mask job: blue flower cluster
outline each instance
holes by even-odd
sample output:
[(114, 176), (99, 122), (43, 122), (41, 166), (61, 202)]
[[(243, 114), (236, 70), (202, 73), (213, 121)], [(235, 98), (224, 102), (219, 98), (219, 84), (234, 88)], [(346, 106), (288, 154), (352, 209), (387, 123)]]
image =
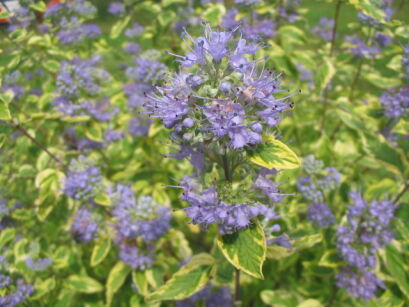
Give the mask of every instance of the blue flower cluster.
[(99, 56), (95, 56), (88, 60), (84, 60), (79, 58), (75, 58), (69, 61), (63, 61), (56, 79), (57, 91), (57, 97), (53, 102), (54, 106), (66, 116), (90, 115), (98, 121), (110, 121), (115, 114), (117, 110), (112, 110), (108, 99), (102, 99), (98, 101), (94, 101), (98, 96), (101, 84), (110, 79), (110, 75), (104, 70), (98, 67), (102, 58)]
[(307, 214), (308, 219), (319, 227), (326, 228), (334, 223), (334, 216), (327, 204), (325, 202), (325, 195), (334, 190), (339, 186), (341, 178), (340, 173), (333, 167), (325, 168), (323, 162), (315, 159), (313, 155), (309, 155), (303, 159), (303, 169), (309, 176), (299, 178), (297, 185), (298, 190), (305, 199), (311, 202)]
[(52, 260), (49, 258), (42, 258), (34, 259), (33, 257), (29, 256), (27, 256), (26, 259), (26, 267), (33, 271), (40, 272), (45, 270), (52, 265)]
[[(280, 218), (275, 212), (273, 207), (258, 203), (231, 203), (226, 200), (220, 198), (217, 192), (216, 188), (212, 187), (200, 192), (197, 185), (193, 182), (191, 178), (187, 177), (182, 182), (181, 186), (177, 186), (183, 189), (181, 200), (187, 201), (190, 205), (190, 207), (183, 209), (193, 224), (197, 224), (205, 228), (210, 224), (217, 223), (221, 234), (226, 234), (233, 233), (239, 230), (247, 227), (251, 224), (251, 220), (259, 216), (263, 217), (267, 220), (272, 220)], [(271, 181), (264, 178), (263, 184), (260, 183), (261, 178), (257, 183), (257, 187), (263, 191), (267, 196), (275, 200), (282, 200), (276, 189), (276, 185)]]
[[(144, 269), (152, 264), (153, 260), (153, 256), (149, 252), (151, 243), (163, 236), (169, 230), (171, 217), (169, 208), (155, 203), (151, 197), (141, 197), (137, 200), (132, 189), (128, 186), (124, 185), (119, 185), (111, 189), (109, 193), (113, 202), (113, 208), (112, 213), (115, 218), (116, 241), (120, 248), (120, 256), (123, 261), (134, 268)], [(138, 240), (145, 243), (148, 254), (143, 254), (140, 247), (131, 245), (129, 242), (137, 242)]]
[(190, 51), (185, 56), (175, 55), (183, 66), (187, 68), (197, 65), (201, 68), (194, 74), (183, 71), (172, 76), (164, 86), (156, 87), (156, 95), (147, 95), (148, 101), (144, 103), (145, 108), (151, 117), (160, 118), (168, 129), (173, 128), (173, 138), (187, 142), (191, 145), (201, 142), (205, 139), (227, 143), (230, 148), (236, 149), (262, 142), (261, 135), (280, 122), (281, 115), (293, 106), (289, 103), (285, 103), (288, 97), (276, 98), (277, 94), (281, 92), (280, 87), (280, 76), (270, 71), (263, 69), (259, 71), (257, 63), (265, 59), (255, 60), (250, 59), (247, 55), (254, 55), (260, 46), (243, 38), (237, 38), (238, 28), (224, 32), (214, 30), (206, 23), (204, 30), (204, 35), (195, 40), (185, 31), (185, 35), (191, 44)]
[(98, 223), (94, 220), (90, 210), (84, 207), (80, 207), (77, 211), (72, 222), (70, 231), (76, 241), (87, 243), (95, 238), (98, 231), (99, 227)]
[(346, 287), (349, 292), (352, 296), (370, 299), (374, 294), (378, 286), (382, 285), (381, 281), (371, 272), (376, 266), (376, 252), (387, 244), (392, 240), (393, 236), (390, 228), (390, 224), (394, 217), (395, 208), (393, 202), (385, 200), (379, 201), (366, 202), (359, 193), (351, 193), (352, 205), (348, 207), (346, 224), (338, 228), (337, 235), (337, 249), (343, 259), (347, 262), (346, 266), (337, 277), (339, 287)]
[(92, 162), (88, 158), (84, 156), (80, 156), (79, 158), (71, 161), (65, 178), (63, 191), (67, 196), (72, 198), (76, 200), (88, 200), (94, 196), (97, 192), (102, 182), (102, 179), (99, 168), (92, 165)]
[(62, 44), (70, 44), (79, 43), (88, 38), (97, 38), (101, 33), (100, 27), (95, 24), (82, 23), (84, 20), (91, 19), (95, 16), (97, 9), (90, 2), (83, 0), (78, 0), (74, 1), (68, 1), (54, 4), (48, 7), (44, 15), (51, 24), (55, 26), (57, 30), (56, 36)]
[(397, 93), (387, 92), (383, 93), (380, 99), (381, 104), (384, 109), (384, 114), (389, 118), (398, 118), (403, 117), (409, 115), (409, 87), (402, 87)]
[(317, 35), (321, 36), (322, 39), (326, 41), (330, 41), (332, 38), (332, 32), (334, 25), (335, 22), (334, 19), (330, 19), (326, 17), (322, 17), (320, 20), (318, 25), (313, 28), (312, 27), (312, 32)]
[(22, 280), (18, 280), (16, 286), (15, 284), (16, 289), (14, 293), (8, 294), (3, 294), (4, 288), (9, 287), (12, 283), (12, 279), (8, 276), (0, 274), (0, 291), (2, 291), (0, 298), (0, 306), (5, 307), (12, 307), (17, 306), (21, 304), (28, 299), (30, 295), (34, 293), (34, 286), (27, 284)]
[(258, 41), (262, 39), (275, 37), (276, 30), (276, 26), (274, 22), (269, 18), (267, 18), (254, 12), (253, 12), (251, 17), (248, 16), (237, 21), (239, 12), (236, 8), (232, 8), (226, 12), (222, 19), (222, 23), (221, 24), (225, 29), (232, 30), (241, 24), (242, 26), (242, 33), (243, 37), (247, 40), (251, 40)]
[(233, 302), (233, 298), (231, 294), (230, 288), (226, 286), (217, 288), (208, 284), (204, 289), (196, 293), (192, 296), (186, 299), (177, 302), (177, 307), (188, 307), (195, 306), (199, 302), (203, 302), (205, 306), (209, 307), (230, 306)]

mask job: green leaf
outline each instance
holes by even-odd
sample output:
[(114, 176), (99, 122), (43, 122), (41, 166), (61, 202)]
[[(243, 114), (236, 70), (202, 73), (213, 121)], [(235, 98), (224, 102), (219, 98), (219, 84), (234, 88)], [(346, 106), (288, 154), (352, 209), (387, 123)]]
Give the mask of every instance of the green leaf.
[(398, 78), (387, 78), (375, 73), (368, 73), (363, 76), (369, 81), (369, 82), (379, 88), (383, 89), (387, 89), (399, 87), (401, 84), (401, 79), (397, 77)]
[(58, 61), (52, 60), (48, 60), (43, 63), (44, 68), (53, 73), (57, 73), (59, 71), (60, 65)]
[(400, 154), (397, 149), (393, 147), (389, 144), (378, 137), (368, 133), (366, 133), (365, 136), (366, 145), (365, 148), (368, 153), (372, 154), (374, 158), (380, 161), (385, 163), (386, 165), (390, 166), (398, 173), (403, 173), (405, 169), (404, 165), (403, 158)]
[(7, 228), (3, 230), (2, 230), (0, 234), (0, 250), (9, 242), (14, 239), (15, 235), (15, 228)]
[(276, 140), (273, 136), (266, 136), (263, 143), (258, 144), (255, 149), (247, 149), (247, 156), (251, 162), (263, 167), (270, 169), (292, 169), (300, 167), (300, 161), (296, 154), (286, 145), (280, 141)]
[(328, 85), (335, 74), (336, 71), (334, 66), (332, 62), (329, 58), (325, 58), (322, 64), (317, 67), (315, 78), (317, 87), (322, 90), (324, 90)]
[(224, 15), (226, 11), (224, 5), (217, 3), (218, 4), (213, 4), (203, 12), (202, 16), (203, 20), (207, 21), (212, 25), (214, 26), (219, 24), (223, 15)]
[(148, 294), (148, 282), (145, 273), (142, 271), (135, 271), (133, 272), (132, 273), (132, 279), (139, 293), (145, 296)]
[(179, 269), (164, 285), (154, 292), (146, 297), (147, 302), (153, 302), (163, 300), (180, 300), (189, 297), (204, 287), (209, 280), (211, 268), (214, 263), (214, 258), (207, 254), (201, 253), (202, 254), (195, 255), (188, 264)]
[(94, 246), (91, 257), (91, 266), (95, 266), (102, 262), (108, 254), (110, 250), (111, 246), (111, 239), (107, 238), (100, 241)]
[(110, 306), (112, 302), (114, 296), (117, 291), (118, 291), (125, 281), (128, 275), (131, 271), (131, 269), (129, 266), (122, 262), (118, 262), (111, 270), (108, 276), (107, 282), (106, 285), (106, 289), (107, 305)]
[(111, 204), (111, 200), (108, 195), (107, 195), (103, 193), (100, 193), (95, 196), (94, 201), (98, 204), (104, 206), (110, 206)]
[(265, 290), (261, 292), (261, 298), (264, 303), (270, 306), (279, 307), (290, 307), (297, 306), (297, 300), (296, 295), (292, 293), (284, 290)]
[(54, 278), (50, 278), (40, 283), (35, 285), (35, 291), (34, 296), (30, 297), (30, 299), (35, 300), (36, 300), (42, 297), (46, 294), (54, 289), (56, 285), (55, 279)]
[(277, 260), (291, 256), (294, 252), (292, 249), (288, 249), (284, 247), (277, 245), (267, 246), (266, 256), (267, 258)]
[(297, 307), (322, 307), (325, 306), (321, 304), (321, 302), (315, 299), (308, 299), (304, 301), (297, 305)]
[(87, 127), (85, 132), (85, 136), (91, 140), (95, 141), (96, 142), (103, 142), (103, 134), (101, 126), (96, 123), (93, 123), (93, 124)]
[(403, 258), (400, 251), (396, 247), (390, 244), (386, 248), (386, 266), (388, 270), (391, 274), (401, 290), (409, 299), (409, 276), (404, 259)]
[(96, 280), (92, 278), (87, 276), (76, 275), (73, 275), (69, 276), (65, 283), (66, 287), (75, 291), (83, 293), (89, 293), (87, 294), (100, 292), (103, 290), (103, 286)]
[(122, 19), (120, 19), (117, 23), (113, 25), (111, 29), (110, 36), (113, 39), (119, 37), (127, 26), (131, 19), (131, 16), (127, 16), (126, 18)]
[(351, 4), (355, 6), (356, 9), (373, 18), (378, 21), (383, 22), (384, 22), (385, 15), (384, 11), (373, 2), (374, 1), (368, 0), (348, 0)]
[(45, 3), (41, 1), (42, 2), (37, 2), (30, 5), (30, 7), (37, 11), (42, 12), (44, 12), (47, 8), (46, 4)]
[(254, 223), (250, 227), (232, 234), (223, 235), (217, 238), (217, 243), (223, 254), (232, 265), (238, 269), (256, 278), (263, 279), (262, 266), (266, 256), (266, 241), (262, 227), (258, 223)]
[(271, 259), (277, 260), (288, 257), (301, 250), (312, 247), (323, 240), (322, 234), (314, 234), (312, 235), (307, 235), (292, 241), (293, 248), (289, 249), (276, 245), (272, 245), (267, 247), (267, 251), (266, 256)]
[(11, 119), (11, 115), (8, 106), (8, 102), (7, 104), (4, 98), (0, 96), (0, 120), (9, 120)]
[(53, 306), (56, 307), (68, 307), (72, 306), (72, 300), (73, 300), (76, 292), (69, 289), (63, 289), (60, 293), (58, 297), (58, 302)]

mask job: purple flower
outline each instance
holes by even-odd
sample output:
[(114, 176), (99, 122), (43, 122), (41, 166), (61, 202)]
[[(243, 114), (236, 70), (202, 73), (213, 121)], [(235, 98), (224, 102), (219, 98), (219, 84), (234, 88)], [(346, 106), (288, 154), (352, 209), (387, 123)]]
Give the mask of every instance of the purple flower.
[(12, 294), (5, 295), (0, 297), (0, 306), (5, 307), (12, 307), (17, 306), (22, 303), (29, 298), (29, 297), (34, 291), (34, 287), (31, 285), (27, 284), (22, 280), (18, 280), (16, 286), (16, 291)]
[(180, 186), (184, 191), (181, 196), (181, 200), (189, 202), (190, 207), (184, 209), (186, 215), (190, 218), (192, 223), (199, 225), (206, 229), (208, 225), (215, 223), (219, 224), (219, 230), (221, 234), (233, 233), (239, 230), (247, 227), (251, 224), (251, 220), (259, 216), (265, 217), (268, 220), (273, 220), (278, 218), (278, 215), (275, 213), (274, 208), (257, 203), (253, 204), (247, 203), (243, 203), (231, 204), (219, 199), (218, 193), (214, 187), (208, 189), (201, 192), (199, 192), (189, 178), (185, 178)]
[(349, 294), (356, 298), (362, 298), (368, 300), (372, 298), (378, 288), (384, 288), (382, 281), (376, 277), (373, 273), (368, 271), (364, 272), (356, 271), (352, 267), (348, 266), (342, 269), (340, 273), (336, 275), (337, 282), (337, 286), (342, 288), (346, 288)]
[(126, 76), (140, 82), (148, 83), (152, 83), (159, 79), (166, 71), (167, 67), (163, 64), (159, 62), (152, 60), (146, 58), (140, 57), (136, 59), (136, 66), (131, 66), (126, 69)]
[(70, 163), (64, 184), (63, 192), (68, 196), (76, 200), (86, 200), (94, 196), (98, 188), (102, 181), (99, 168), (91, 165), (91, 163), (85, 156), (81, 156), (76, 160), (72, 160)]
[(379, 54), (381, 50), (379, 46), (375, 45), (369, 45), (362, 40), (362, 39), (357, 36), (346, 36), (345, 41), (349, 42), (354, 45), (356, 45), (349, 51), (354, 55), (355, 55), (360, 58), (372, 58)]
[(112, 212), (116, 219), (117, 240), (128, 239), (135, 239), (139, 237), (146, 242), (153, 241), (164, 235), (168, 231), (171, 218), (169, 207), (161, 206), (155, 203), (151, 197), (140, 197), (137, 201), (132, 190), (129, 186), (121, 185), (117, 185), (116, 189), (112, 189), (110, 192), (114, 208)]
[(292, 245), (289, 237), (283, 234), (273, 239), (268, 240), (267, 243), (268, 245), (275, 244), (288, 249), (292, 249), (293, 246)]
[(309, 207), (307, 215), (308, 219), (313, 223), (322, 228), (327, 228), (332, 224), (334, 224), (334, 216), (327, 204), (323, 203), (312, 203)]
[(321, 36), (322, 39), (326, 41), (330, 41), (332, 38), (332, 30), (334, 26), (334, 21), (333, 19), (329, 19), (326, 17), (322, 17), (320, 20), (319, 24), (312, 29), (312, 32), (317, 35)]
[(231, 9), (230, 8), (222, 18), (221, 26), (226, 29), (230, 31), (234, 29), (241, 24), (240, 23), (240, 22), (236, 20), (236, 17), (238, 13), (238, 10), (234, 8)]
[(126, 30), (125, 31), (125, 35), (130, 38), (136, 37), (137, 36), (141, 33), (143, 32), (144, 28), (138, 24), (136, 23), (134, 23), (132, 27), (131, 27)]
[(233, 301), (232, 294), (231, 296), (230, 288), (226, 286), (225, 287), (217, 288), (211, 285), (207, 285), (205, 288), (186, 299), (177, 302), (177, 307), (192, 307), (196, 305), (201, 302), (207, 307), (211, 307), (228, 306), (232, 305)]
[(112, 2), (109, 7), (108, 10), (108, 12), (114, 15), (122, 15), (125, 11), (125, 7), (122, 3), (118, 2)]
[(276, 32), (276, 26), (272, 21), (268, 19), (265, 19), (260, 21), (253, 25), (245, 24), (243, 27), (243, 37), (250, 40), (254, 40), (258, 41), (262, 38), (273, 38)]
[(337, 276), (337, 286), (346, 288), (351, 295), (355, 297), (361, 297), (367, 300), (371, 298), (378, 287), (382, 287), (382, 283), (371, 271), (376, 265), (375, 253), (392, 240), (393, 236), (390, 230), (390, 224), (394, 217), (395, 207), (393, 202), (385, 200), (379, 201), (366, 202), (359, 193), (351, 193), (352, 205), (348, 207), (346, 224), (338, 228), (337, 233), (337, 249), (341, 256), (348, 264)]
[(385, 110), (384, 111), (385, 115), (390, 118), (397, 118), (402, 117), (409, 114), (409, 87), (403, 87), (395, 94), (388, 92), (383, 93), (380, 99), (380, 101)]
[(104, 137), (107, 144), (110, 144), (117, 141), (122, 139), (124, 137), (124, 133), (122, 132), (117, 131), (110, 129), (109, 129), (104, 133)]
[(152, 266), (153, 262), (153, 256), (151, 253), (147, 254), (142, 254), (138, 248), (139, 247), (128, 245), (130, 244), (124, 243), (120, 245), (119, 252), (120, 259), (126, 264), (132, 267), (133, 269), (144, 270)]
[(49, 258), (39, 258), (35, 260), (31, 256), (27, 256), (26, 259), (26, 267), (33, 271), (40, 272), (46, 270), (52, 264), (52, 260)]
[(147, 119), (136, 117), (132, 119), (129, 124), (129, 131), (131, 135), (138, 136), (146, 136), (148, 133), (151, 125), (151, 121)]
[(256, 4), (260, 2), (260, 0), (235, 0), (235, 3), (239, 5), (252, 5)]
[(259, 189), (261, 190), (263, 194), (267, 195), (273, 202), (280, 203), (282, 200), (284, 195), (279, 191), (278, 186), (278, 185), (269, 179), (261, 175), (259, 175), (254, 183), (254, 187)]
[(141, 51), (141, 48), (139, 44), (137, 43), (129, 42), (125, 45), (124, 50), (125, 51), (129, 53), (136, 53)]
[(0, 290), (6, 287), (11, 284), (11, 280), (10, 276), (5, 276), (7, 275), (0, 274)]
[(94, 239), (97, 233), (99, 228), (98, 224), (91, 218), (91, 212), (87, 208), (83, 207), (76, 212), (71, 227), (71, 232), (74, 237), (77, 241), (86, 243)]

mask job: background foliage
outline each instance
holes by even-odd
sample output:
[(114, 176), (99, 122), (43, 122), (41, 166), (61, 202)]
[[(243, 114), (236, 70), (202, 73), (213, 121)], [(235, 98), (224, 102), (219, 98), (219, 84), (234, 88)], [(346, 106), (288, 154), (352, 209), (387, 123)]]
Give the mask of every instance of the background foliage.
[[(403, 0), (388, 1), (364, 0), (302, 1), (182, 1), (176, 0), (148, 1), (126, 0), (124, 12), (109, 13), (110, 1), (91, 1), (96, 8), (84, 14), (74, 10), (52, 15), (46, 12), (56, 8), (48, 2), (21, 0), (20, 4), (26, 11), (13, 12), (1, 11), (0, 72), (0, 199), (0, 263), (1, 267), (0, 294), (4, 299), (20, 293), (26, 306), (228, 306), (237, 290), (234, 267), (241, 269), (240, 299), (242, 306), (405, 306), (409, 304), (409, 192), (409, 137), (408, 67), (409, 5)], [(283, 118), (272, 139), (246, 154), (250, 162), (266, 168), (284, 169), (273, 176), (280, 193), (289, 194), (275, 207), (280, 216), (280, 234), (273, 234), (257, 222), (237, 233), (219, 236), (216, 226), (203, 230), (189, 222), (184, 210), (186, 202), (180, 200), (181, 189), (171, 187), (196, 171), (187, 159), (171, 159), (177, 150), (170, 140), (171, 133), (157, 119), (151, 119), (139, 108), (146, 90), (161, 82), (163, 74), (178, 71), (180, 65), (170, 53), (183, 54), (189, 51), (182, 37), (184, 26), (194, 38), (201, 34), (201, 20), (206, 20), (217, 30), (233, 7), (237, 9), (235, 20), (241, 20), (243, 31), (249, 24), (263, 47), (257, 51), (257, 59), (266, 56), (267, 68), (284, 73), (281, 88), (290, 91), (293, 108)], [(354, 202), (349, 192), (359, 191), (368, 202), (386, 200), (396, 209), (390, 226), (394, 239), (376, 251), (377, 264), (374, 273), (383, 283), (370, 299), (357, 298), (337, 284), (336, 276), (346, 264), (337, 244), (337, 229), (346, 224), (348, 207)], [(170, 209), (155, 219), (166, 225), (160, 217), (171, 216), (170, 227), (152, 240), (131, 239), (153, 260), (141, 260), (138, 252), (127, 250), (133, 243), (118, 240), (116, 233), (127, 217), (148, 210), (139, 206), (136, 212), (117, 213), (122, 203), (133, 202), (133, 197), (143, 204), (141, 197), (152, 197), (152, 202)], [(328, 223), (312, 218), (311, 199), (306, 198), (300, 179), (313, 175), (318, 186), (328, 167), (335, 168), (341, 176), (329, 191), (322, 191), (322, 200), (330, 209)], [(311, 154), (321, 161), (321, 172), (310, 172)], [(130, 196), (120, 196), (118, 184), (131, 188)], [(223, 173), (215, 164), (206, 180)], [(278, 148), (282, 154), (273, 159), (270, 153)], [(81, 28), (83, 24), (96, 25), (99, 29)], [(135, 257), (145, 265), (132, 265)], [(389, 38), (378, 39), (379, 32)], [(60, 98), (69, 95), (70, 103)], [(63, 74), (74, 69), (71, 77)], [(266, 19), (272, 24), (259, 25)], [(92, 166), (99, 169), (90, 175)], [(328, 23), (322, 17), (337, 21)]]

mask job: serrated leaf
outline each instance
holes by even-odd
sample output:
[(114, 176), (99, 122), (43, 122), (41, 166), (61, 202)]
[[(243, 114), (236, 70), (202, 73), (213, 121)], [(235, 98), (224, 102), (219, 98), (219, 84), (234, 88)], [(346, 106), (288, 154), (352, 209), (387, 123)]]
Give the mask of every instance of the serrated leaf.
[(386, 247), (386, 255), (385, 253), (386, 261), (386, 267), (393, 277), (395, 281), (404, 294), (409, 298), (409, 275), (406, 266), (405, 262), (401, 254), (396, 247), (391, 244)]
[(107, 238), (100, 241), (94, 246), (91, 257), (91, 266), (95, 266), (102, 262), (108, 254), (110, 250), (111, 246), (111, 240)]
[(100, 292), (103, 290), (103, 286), (96, 280), (92, 278), (87, 276), (76, 275), (72, 275), (67, 278), (67, 279), (65, 283), (66, 287), (70, 289), (77, 291), (75, 292), (88, 293), (88, 294)]
[(118, 262), (111, 270), (108, 276), (107, 282), (106, 285), (106, 291), (107, 305), (110, 306), (112, 302), (113, 298), (115, 294), (120, 288), (123, 284), (128, 275), (131, 271), (131, 269), (129, 266), (122, 262)]
[(256, 149), (247, 149), (247, 156), (251, 162), (268, 169), (292, 169), (300, 167), (300, 161), (296, 154), (286, 145), (272, 136), (267, 136), (263, 138), (264, 142), (257, 145)]
[(240, 270), (256, 278), (263, 279), (262, 266), (266, 257), (266, 241), (263, 229), (258, 223), (254, 223), (246, 229), (235, 232), (237, 233), (224, 235), (217, 238), (217, 243), (223, 254), (230, 263), (239, 270)]
[(180, 300), (189, 297), (203, 288), (209, 280), (211, 267), (214, 263), (214, 259), (210, 255), (202, 253), (194, 256), (189, 263), (177, 271), (164, 285), (154, 292), (146, 297), (147, 302), (153, 302), (163, 300)]
[(119, 37), (127, 26), (131, 19), (131, 16), (127, 16), (126, 18), (120, 20), (115, 24), (112, 26), (110, 34), (110, 37), (114, 39), (118, 37)]

